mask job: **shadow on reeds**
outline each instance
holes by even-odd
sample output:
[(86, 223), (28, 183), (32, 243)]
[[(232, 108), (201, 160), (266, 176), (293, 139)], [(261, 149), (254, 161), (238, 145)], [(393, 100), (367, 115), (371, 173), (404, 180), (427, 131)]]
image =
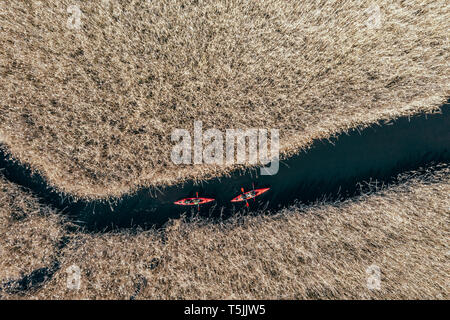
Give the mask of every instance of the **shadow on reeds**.
[(163, 188), (156, 195), (154, 189), (144, 188), (115, 202), (74, 200), (68, 195), (55, 192), (39, 174), (32, 174), (31, 170), (21, 165), (9, 157), (0, 149), (0, 166), (8, 179), (32, 190), (44, 202), (66, 213), (75, 221), (89, 231), (100, 231), (115, 228), (138, 226), (145, 228), (162, 225), (170, 219), (179, 217), (186, 212), (186, 208), (173, 205), (174, 200), (194, 195), (196, 191), (202, 196), (216, 198), (214, 204), (202, 206), (200, 215), (228, 217), (241, 210), (247, 210), (243, 204), (237, 206), (230, 203), (231, 199), (240, 193), (241, 186), (247, 191), (252, 188), (252, 182), (257, 187), (271, 187), (270, 191), (263, 195), (256, 202), (250, 202), (250, 212), (262, 209), (271, 211), (297, 202), (308, 203), (325, 198), (332, 200), (341, 199), (357, 195), (364, 189), (362, 183), (375, 180), (379, 183), (390, 183), (400, 173), (429, 165), (433, 163), (450, 161), (450, 104), (444, 104), (440, 114), (419, 115), (412, 117), (403, 117), (391, 122), (360, 130), (355, 129), (326, 141), (320, 140), (315, 142), (310, 149), (281, 162), (278, 174), (271, 176), (257, 176), (255, 169), (244, 172), (237, 171), (226, 177), (211, 179), (198, 184), (191, 182)]

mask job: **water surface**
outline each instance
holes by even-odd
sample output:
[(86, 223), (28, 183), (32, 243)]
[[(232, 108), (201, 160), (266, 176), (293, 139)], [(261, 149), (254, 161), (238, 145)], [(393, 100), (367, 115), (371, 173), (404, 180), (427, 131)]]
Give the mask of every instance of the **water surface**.
[(281, 162), (278, 174), (271, 176), (256, 176), (259, 171), (233, 172), (230, 177), (211, 179), (200, 184), (190, 182), (170, 187), (161, 188), (161, 193), (150, 192), (150, 189), (144, 188), (112, 204), (99, 201), (73, 201), (70, 196), (56, 192), (49, 187), (41, 176), (18, 164), (0, 152), (0, 166), (8, 179), (32, 190), (42, 201), (64, 212), (89, 230), (100, 230), (111, 227), (118, 228), (138, 225), (145, 228), (163, 224), (170, 218), (175, 218), (186, 212), (197, 211), (185, 207), (173, 205), (173, 202), (182, 198), (195, 195), (197, 191), (201, 196), (215, 198), (215, 202), (201, 207), (201, 215), (229, 216), (242, 209), (247, 210), (243, 204), (233, 204), (229, 201), (239, 194), (242, 186), (246, 191), (251, 189), (253, 182), (257, 188), (268, 187), (272, 189), (259, 197), (256, 202), (250, 201), (250, 211), (261, 209), (275, 210), (296, 202), (309, 203), (324, 197), (331, 199), (351, 197), (359, 193), (361, 182), (375, 180), (381, 183), (389, 183), (400, 173), (439, 162), (450, 162), (450, 104), (442, 106), (442, 114), (423, 115), (411, 117), (403, 117), (387, 124), (373, 126), (360, 131), (352, 130), (328, 141), (317, 140), (309, 150)]

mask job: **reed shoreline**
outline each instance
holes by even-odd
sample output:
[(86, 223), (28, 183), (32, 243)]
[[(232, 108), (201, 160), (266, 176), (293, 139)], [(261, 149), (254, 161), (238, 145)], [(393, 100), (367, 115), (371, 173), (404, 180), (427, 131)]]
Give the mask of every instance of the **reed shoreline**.
[(368, 0), (353, 2), (280, 1), (250, 2), (232, 1), (226, 6), (214, 1), (186, 4), (182, 1), (140, 1), (120, 4), (119, 16), (113, 18), (96, 0), (79, 4), (83, 15), (81, 29), (70, 29), (66, 25), (68, 0), (36, 3), (8, 1), (0, 18), (2, 29), (0, 36), (0, 93), (0, 139), (8, 148), (14, 158), (41, 173), (52, 187), (75, 197), (97, 199), (123, 196), (144, 187), (178, 184), (190, 180), (200, 181), (230, 173), (235, 166), (179, 166), (171, 162), (171, 133), (176, 127), (192, 131), (194, 120), (203, 121), (204, 127), (224, 131), (231, 128), (280, 128), (281, 153), (287, 157), (308, 149), (315, 140), (325, 139), (353, 128), (362, 128), (399, 117), (436, 111), (450, 96), (448, 60), (449, 7), (441, 2), (410, 1), (406, 2), (377, 1), (384, 18), (379, 28), (368, 28), (366, 11), (374, 4)]

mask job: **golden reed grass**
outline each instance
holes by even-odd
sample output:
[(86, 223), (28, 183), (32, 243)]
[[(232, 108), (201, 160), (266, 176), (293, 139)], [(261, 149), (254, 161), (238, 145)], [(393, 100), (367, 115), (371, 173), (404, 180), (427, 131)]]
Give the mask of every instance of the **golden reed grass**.
[(65, 233), (64, 226), (64, 218), (49, 208), (40, 204), (31, 194), (21, 189), (17, 186), (5, 180), (0, 171), (0, 287), (3, 282), (11, 280), (16, 280), (21, 277), (28, 274), (37, 269), (47, 267), (56, 259), (58, 245)]
[[(178, 0), (146, 1), (142, 0), (124, 1), (19, 1), (5, 0), (0, 5), (0, 139), (15, 158), (41, 172), (53, 187), (78, 197), (93, 198), (117, 197), (143, 186), (157, 186), (175, 183), (188, 179), (201, 179), (228, 173), (233, 166), (176, 166), (170, 160), (171, 147), (170, 134), (174, 128), (192, 129), (194, 119), (203, 121), (204, 128), (280, 128), (282, 154), (289, 155), (309, 146), (313, 139), (326, 138), (336, 133), (405, 115), (434, 111), (449, 97), (449, 6), (445, 1), (413, 0), (404, 1), (378, 0), (381, 19), (376, 27), (371, 26), (373, 1), (280, 1), (184, 1)], [(82, 13), (79, 29), (70, 27), (74, 11), (67, 11), (71, 5), (78, 5)]]

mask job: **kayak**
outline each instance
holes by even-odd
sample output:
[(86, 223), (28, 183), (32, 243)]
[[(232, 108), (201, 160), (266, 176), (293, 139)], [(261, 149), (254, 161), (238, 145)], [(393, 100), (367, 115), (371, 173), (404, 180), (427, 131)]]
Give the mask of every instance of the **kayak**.
[(211, 202), (215, 200), (215, 199), (210, 198), (198, 197), (198, 193), (197, 192), (196, 197), (188, 198), (184, 198), (173, 203), (177, 205), (191, 206), (195, 205), (199, 205)]
[[(255, 198), (271, 189), (269, 188), (262, 188), (260, 189), (256, 189), (246, 192), (243, 193), (232, 199), (231, 202), (239, 202), (246, 201), (250, 199)], [(241, 189), (242, 191), (244, 190), (242, 189)]]
[(174, 202), (174, 204), (179, 205), (183, 205), (187, 206), (194, 205), (199, 205), (214, 201), (216, 199), (209, 198), (205, 198), (199, 197), (201, 198), (185, 198)]

